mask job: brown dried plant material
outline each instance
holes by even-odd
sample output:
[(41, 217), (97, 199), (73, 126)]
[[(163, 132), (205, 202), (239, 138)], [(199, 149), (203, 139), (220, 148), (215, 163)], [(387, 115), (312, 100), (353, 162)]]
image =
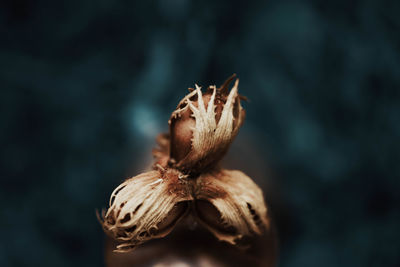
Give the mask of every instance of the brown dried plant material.
[(199, 85), (181, 100), (177, 108), (172, 114), (170, 121), (170, 133), (160, 135), (157, 139), (159, 147), (152, 151), (156, 160), (153, 171), (144, 173), (127, 180), (115, 189), (110, 198), (109, 209), (105, 212), (100, 220), (105, 231), (121, 243), (115, 250), (121, 252), (128, 251), (149, 240), (166, 236), (185, 215), (190, 213), (204, 226), (220, 240), (236, 245), (241, 238), (262, 234), (269, 229), (267, 210), (261, 189), (247, 176), (239, 171), (220, 169), (219, 162), (228, 149), (243, 122), (245, 113), (240, 104), (237, 79), (232, 89), (228, 91), (228, 85), (236, 76), (232, 76), (219, 88), (212, 86), (203, 94)]
[(250, 236), (255, 234), (260, 235), (269, 228), (269, 222), (267, 219), (267, 210), (264, 201), (262, 191), (250, 178), (240, 171), (232, 170), (220, 170), (217, 172), (204, 174), (196, 179), (195, 207), (198, 218), (218, 239), (234, 244), (244, 236)]
[(116, 251), (122, 252), (131, 249), (144, 242), (154, 238), (159, 238), (168, 234), (188, 210), (189, 206), (188, 201), (193, 199), (189, 193), (187, 181), (179, 171), (172, 169), (167, 170), (157, 170), (144, 173), (127, 180), (115, 189), (110, 198), (110, 207), (104, 216), (103, 225), (104, 230), (116, 239), (123, 242), (118, 246)]
[(241, 126), (245, 116), (245, 112), (240, 104), (240, 97), (238, 93), (238, 85), (239, 81), (238, 78), (230, 92), (226, 89), (230, 82), (235, 76), (232, 76), (223, 86), (217, 89), (216, 86), (210, 86), (203, 95), (200, 87), (196, 84), (196, 89), (183, 98), (176, 109), (172, 114), (169, 122), (171, 138), (170, 155), (175, 167), (185, 172), (202, 172), (215, 166), (225, 154)]

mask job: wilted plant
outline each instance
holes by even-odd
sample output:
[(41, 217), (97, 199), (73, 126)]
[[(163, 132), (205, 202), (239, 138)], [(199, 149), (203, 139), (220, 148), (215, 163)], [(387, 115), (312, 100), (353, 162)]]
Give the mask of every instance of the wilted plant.
[(152, 150), (156, 160), (153, 170), (128, 179), (114, 190), (111, 196), (108, 211), (103, 211), (101, 222), (105, 231), (120, 242), (116, 249), (119, 253), (128, 251), (149, 240), (163, 237), (170, 233), (176, 224), (189, 213), (219, 239), (234, 244), (244, 237), (262, 234), (269, 226), (266, 207), (261, 189), (245, 174), (236, 170), (227, 170), (220, 167), (220, 161), (227, 151), (244, 120), (245, 112), (240, 103), (241, 97), (238, 93), (238, 78), (229, 92), (228, 86), (235, 77), (233, 74), (219, 89), (212, 85), (203, 93), (200, 87), (196, 85), (180, 102), (169, 120), (170, 133), (160, 135), (157, 139), (160, 148)]

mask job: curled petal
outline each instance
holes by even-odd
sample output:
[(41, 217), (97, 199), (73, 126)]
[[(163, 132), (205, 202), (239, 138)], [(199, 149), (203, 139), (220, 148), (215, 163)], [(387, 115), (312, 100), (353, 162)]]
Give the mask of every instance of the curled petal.
[(176, 170), (168, 169), (167, 171), (159, 170), (147, 172), (134, 177), (127, 180), (115, 189), (110, 198), (109, 208), (103, 217), (102, 222), (104, 230), (116, 239), (123, 242), (117, 247), (116, 251), (122, 252), (131, 250), (140, 244), (151, 239), (163, 237), (172, 231), (177, 222), (185, 215), (189, 208), (189, 204), (188, 200), (191, 200), (186, 179), (182, 179), (182, 174)]
[(218, 239), (234, 244), (240, 239), (245, 236), (260, 235), (269, 228), (269, 221), (267, 217), (267, 210), (261, 189), (247, 176), (242, 172), (234, 170), (220, 170), (220, 171), (199, 176), (196, 182), (195, 199), (195, 207), (197, 215), (201, 223), (207, 227)]

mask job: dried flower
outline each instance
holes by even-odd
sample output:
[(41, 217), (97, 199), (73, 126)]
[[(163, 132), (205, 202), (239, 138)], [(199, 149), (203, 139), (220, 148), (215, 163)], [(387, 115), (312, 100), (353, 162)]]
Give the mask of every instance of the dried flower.
[(219, 89), (211, 85), (203, 95), (200, 87), (196, 86), (179, 104), (170, 119), (170, 134), (162, 134), (156, 139), (160, 147), (152, 151), (156, 159), (153, 171), (144, 173), (127, 180), (115, 189), (111, 196), (108, 210), (102, 214), (101, 222), (105, 231), (121, 242), (116, 251), (124, 252), (132, 249), (150, 239), (163, 237), (171, 232), (174, 227), (186, 214), (190, 213), (219, 239), (234, 244), (244, 236), (261, 235), (269, 226), (266, 207), (261, 189), (248, 177), (243, 172), (221, 169), (218, 164), (236, 135), (244, 119), (244, 111), (241, 106), (237, 79), (230, 93), (227, 87), (235, 76), (231, 76)]

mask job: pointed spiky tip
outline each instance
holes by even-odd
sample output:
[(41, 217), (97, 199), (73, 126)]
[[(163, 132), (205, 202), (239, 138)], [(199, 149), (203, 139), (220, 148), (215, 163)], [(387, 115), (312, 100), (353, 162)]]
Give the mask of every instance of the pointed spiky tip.
[(238, 87), (239, 79), (236, 79), (233, 87), (229, 90), (230, 83), (237, 77), (235, 73), (223, 83), (222, 87), (209, 86), (205, 92), (196, 84), (194, 89), (180, 101), (176, 109), (172, 114), (170, 120), (170, 158), (177, 164), (174, 166), (184, 172), (201, 172), (216, 165), (225, 154), (243, 122), (245, 116), (245, 112), (240, 103), (240, 97), (238, 93)]
[(217, 89), (222, 93), (226, 93), (225, 94), (227, 93), (229, 89), (229, 85), (236, 77), (237, 76), (235, 72), (234, 74), (229, 77), (223, 84), (224, 85), (220, 85), (222, 86)]

